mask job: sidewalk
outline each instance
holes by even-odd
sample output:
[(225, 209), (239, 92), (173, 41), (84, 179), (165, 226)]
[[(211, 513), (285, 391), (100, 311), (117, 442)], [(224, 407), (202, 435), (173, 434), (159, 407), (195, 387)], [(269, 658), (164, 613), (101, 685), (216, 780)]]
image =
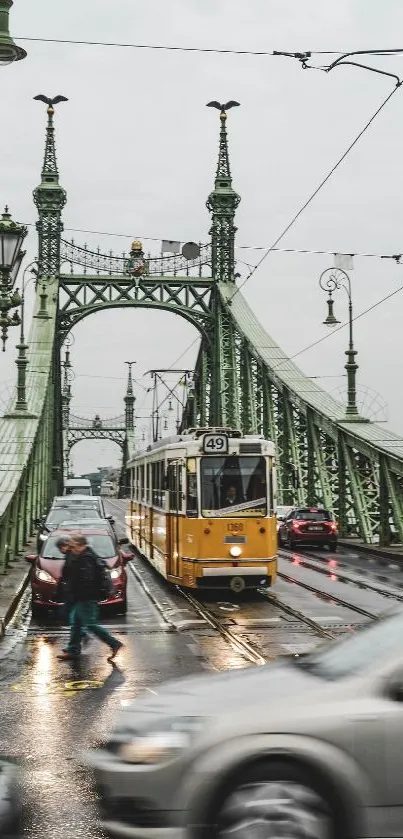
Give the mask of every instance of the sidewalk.
[(403, 569), (403, 544), (398, 544), (385, 547), (380, 547), (376, 545), (367, 545), (362, 543), (359, 539), (353, 538), (340, 538), (339, 543), (340, 547), (346, 548), (353, 551), (363, 554), (367, 556), (376, 558), (380, 563), (384, 562), (386, 565), (393, 561), (397, 565), (402, 565), (402, 571)]
[(25, 559), (25, 555), (35, 551), (35, 541), (31, 539), (23, 553), (12, 562), (7, 570), (6, 574), (0, 574), (0, 642), (6, 631), (7, 626), (14, 614), (29, 583), (30, 567)]

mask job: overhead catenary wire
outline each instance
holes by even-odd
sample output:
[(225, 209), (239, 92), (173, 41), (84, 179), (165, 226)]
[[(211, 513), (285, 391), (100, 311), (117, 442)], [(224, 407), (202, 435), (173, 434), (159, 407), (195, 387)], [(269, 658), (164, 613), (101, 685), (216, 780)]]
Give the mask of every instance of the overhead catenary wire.
[[(305, 255), (327, 255), (332, 256), (336, 254), (352, 256), (358, 258), (365, 258), (388, 259), (398, 261), (402, 258), (402, 254), (398, 253), (389, 253), (357, 252), (344, 250), (336, 247), (332, 250), (326, 250), (310, 248), (286, 248), (272, 247), (265, 245), (253, 245), (235, 244), (235, 250), (247, 250), (264, 251), (268, 250), (279, 253), (287, 253)], [(104, 236), (129, 239), (133, 239), (133, 234), (109, 231), (89, 230), (91, 229), (63, 227), (65, 232), (80, 233), (91, 235)], [(139, 233), (136, 237), (143, 240), (156, 242), (167, 241), (183, 241), (183, 239), (177, 237), (157, 236), (150, 236)], [(22, 222), (24, 226), (35, 227), (36, 222)], [(206, 246), (208, 242), (200, 242), (201, 246)]]
[[(25, 36), (21, 36), (15, 35), (16, 41), (24, 41), (64, 45), (95, 46), (109, 48), (117, 48), (143, 50), (167, 51), (191, 53), (213, 53), (227, 55), (238, 55), (264, 57), (275, 57), (282, 54), (277, 51), (261, 50), (254, 50), (223, 48), (186, 46), (180, 45), (127, 43), (121, 42), (68, 39)], [(334, 50), (329, 50), (319, 51), (310, 51), (310, 55), (344, 55), (346, 51)]]
[(399, 82), (383, 101), (370, 118), (359, 133), (349, 145), (343, 154), (301, 207), (269, 248), (265, 252), (258, 262), (243, 281), (235, 290), (227, 302), (230, 304), (232, 300), (249, 281), (268, 256), (289, 231), (329, 180), (341, 164), (366, 132), (377, 117), (386, 106), (401, 86), (403, 82)]
[[(363, 136), (380, 113), (401, 86), (399, 82), (387, 96), (366, 123), (363, 128), (350, 144), (346, 150), (316, 188), (311, 194), (308, 199), (298, 211), (269, 248), (265, 252), (256, 265), (252, 269), (247, 276), (228, 299), (227, 304), (231, 305), (233, 299), (249, 281), (267, 257), (279, 243), (293, 226), (341, 164)], [(200, 337), (196, 337), (182, 353), (172, 364), (171, 367), (177, 364), (198, 341)], [(300, 351), (295, 357), (311, 347), (307, 347)], [(331, 335), (322, 337), (319, 342), (328, 338)], [(343, 326), (338, 328), (344, 328), (345, 324)]]

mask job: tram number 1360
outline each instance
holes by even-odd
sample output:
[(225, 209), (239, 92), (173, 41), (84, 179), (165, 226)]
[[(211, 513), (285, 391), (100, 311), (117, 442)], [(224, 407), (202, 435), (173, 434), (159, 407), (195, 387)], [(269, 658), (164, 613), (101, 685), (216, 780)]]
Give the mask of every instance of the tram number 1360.
[(206, 434), (203, 439), (203, 451), (208, 454), (228, 454), (228, 438), (226, 435), (218, 434)]

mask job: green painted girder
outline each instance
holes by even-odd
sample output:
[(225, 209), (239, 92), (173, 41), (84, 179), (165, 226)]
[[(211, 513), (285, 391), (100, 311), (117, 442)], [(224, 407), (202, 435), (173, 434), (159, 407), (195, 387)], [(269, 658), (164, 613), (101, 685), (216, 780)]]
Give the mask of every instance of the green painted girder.
[(84, 440), (105, 440), (116, 443), (123, 451), (126, 440), (126, 428), (109, 427), (106, 426), (101, 429), (93, 429), (85, 427), (81, 428), (77, 427), (73, 428), (69, 426), (67, 434), (67, 446), (69, 453), (74, 445)]
[[(247, 432), (257, 418), (258, 429), (276, 442), (278, 466), (278, 499), (284, 503), (321, 503), (332, 509), (338, 518), (342, 535), (359, 535), (369, 544), (381, 539), (382, 543), (402, 538), (403, 501), (403, 438), (371, 422), (346, 422), (344, 407), (304, 375), (265, 331), (240, 293), (226, 283), (220, 283), (219, 288), (222, 301), (233, 321), (234, 346), (239, 350), (238, 389), (243, 430)], [(228, 354), (222, 361), (222, 377), (229, 368)], [(225, 380), (221, 388), (226, 392)]]
[(66, 275), (62, 274), (60, 280), (59, 329), (65, 335), (75, 324), (88, 315), (111, 308), (138, 307), (163, 310), (180, 315), (192, 323), (197, 329), (206, 334), (212, 317), (210, 299), (213, 284), (211, 278), (163, 277), (154, 276), (136, 279), (119, 275), (103, 277), (96, 275)]
[(56, 281), (48, 280), (49, 295), (47, 305), (48, 319), (37, 318), (41, 305), (39, 289), (36, 294), (34, 305), (34, 314), (28, 339), (29, 349), (26, 387), (28, 411), (16, 411), (16, 393), (12, 399), (5, 416), (0, 419), (0, 573), (4, 573), (15, 555), (22, 550), (33, 531), (33, 521), (45, 511), (52, 494), (53, 460), (52, 450), (53, 432), (53, 350), (56, 316)]

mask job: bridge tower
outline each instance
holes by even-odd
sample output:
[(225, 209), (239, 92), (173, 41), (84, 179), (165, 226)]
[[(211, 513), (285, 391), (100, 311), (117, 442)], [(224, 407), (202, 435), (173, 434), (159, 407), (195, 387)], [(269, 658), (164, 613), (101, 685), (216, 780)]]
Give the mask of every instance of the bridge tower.
[[(59, 175), (56, 155), (54, 122), (53, 124), (54, 110), (53, 105), (49, 104), (47, 110), (47, 122), (44, 159), (41, 176), (41, 181), (34, 191), (33, 196), (39, 217), (36, 227), (38, 234), (38, 278), (45, 291), (55, 282), (57, 286), (60, 273), (61, 256), (62, 212), (67, 200), (67, 194), (59, 182)], [(60, 361), (60, 345), (56, 335), (53, 351), (52, 377), (53, 381), (53, 434), (52, 473), (52, 493), (56, 494), (61, 491), (63, 478), (62, 425), (62, 408), (61, 397), (62, 387)]]

